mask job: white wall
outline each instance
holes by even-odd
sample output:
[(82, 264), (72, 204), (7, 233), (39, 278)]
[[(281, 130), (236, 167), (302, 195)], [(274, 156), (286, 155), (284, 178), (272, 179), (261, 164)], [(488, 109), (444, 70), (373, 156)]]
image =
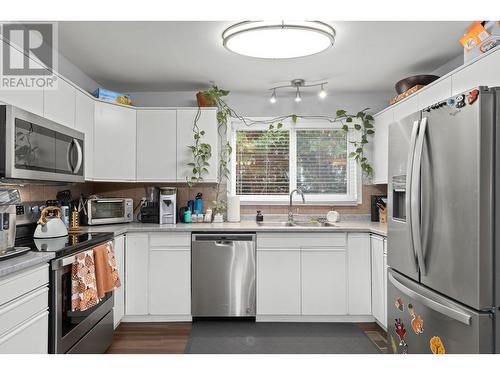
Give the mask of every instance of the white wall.
[[(388, 92), (365, 92), (340, 94), (330, 93), (324, 100), (318, 99), (316, 91), (311, 91), (302, 95), (303, 100), (299, 103), (294, 102), (294, 93), (278, 93), (278, 102), (272, 105), (269, 101), (270, 93), (231, 92), (227, 100), (228, 104), (240, 114), (244, 116), (276, 116), (294, 113), (301, 115), (333, 115), (337, 109), (344, 109), (348, 111), (357, 111), (369, 107), (374, 114), (387, 106), (392, 93)], [(135, 105), (148, 107), (161, 106), (196, 106), (196, 92), (133, 92), (131, 93)]]
[(58, 72), (64, 77), (68, 79), (77, 85), (81, 88), (89, 92), (93, 92), (97, 88), (102, 86), (86, 74), (64, 56), (58, 52)]

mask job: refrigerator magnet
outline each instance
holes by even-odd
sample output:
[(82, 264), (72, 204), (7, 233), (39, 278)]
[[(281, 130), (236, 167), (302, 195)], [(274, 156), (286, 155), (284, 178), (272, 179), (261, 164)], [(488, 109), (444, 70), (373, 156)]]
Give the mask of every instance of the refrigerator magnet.
[(394, 304), (397, 309), (403, 312), (404, 310), (404, 305), (402, 300), (400, 297), (396, 299)]
[(408, 304), (408, 311), (410, 315), (412, 318), (411, 322), (411, 326), (414, 332), (414, 333), (418, 335), (424, 332), (424, 322), (420, 315), (417, 314), (412, 304)]
[(467, 100), (468, 98), (468, 101), (469, 105), (474, 103), (477, 99), (479, 94), (479, 90), (475, 89), (469, 93)]
[(398, 336), (400, 341), (400, 346), (401, 344), (401, 343), (405, 343), (405, 338), (406, 330), (404, 326), (404, 324), (400, 318), (396, 318), (398, 319), (395, 319), (395, 332)]
[(434, 354), (445, 354), (446, 352), (443, 344), (439, 336), (434, 336), (430, 339), (429, 343), (431, 351)]

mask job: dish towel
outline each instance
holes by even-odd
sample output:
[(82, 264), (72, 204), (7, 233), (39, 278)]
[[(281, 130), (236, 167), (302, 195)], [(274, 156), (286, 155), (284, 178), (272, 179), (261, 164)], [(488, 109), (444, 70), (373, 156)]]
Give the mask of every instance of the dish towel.
[(115, 258), (113, 242), (111, 241), (94, 248), (94, 254), (96, 269), (97, 293), (99, 298), (102, 299), (106, 293), (111, 291), (121, 286), (121, 284)]
[(74, 311), (83, 311), (97, 305), (99, 302), (97, 291), (94, 256), (93, 250), (90, 250), (76, 255), (76, 261), (72, 264), (71, 285), (72, 289), (71, 310)]

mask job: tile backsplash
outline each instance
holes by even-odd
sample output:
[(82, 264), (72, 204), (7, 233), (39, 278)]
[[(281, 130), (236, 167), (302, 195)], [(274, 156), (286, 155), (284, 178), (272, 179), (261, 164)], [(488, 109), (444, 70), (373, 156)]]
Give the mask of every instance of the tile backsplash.
[[(161, 183), (157, 184), (151, 183), (125, 183), (103, 182), (89, 182), (81, 184), (55, 185), (29, 185), (18, 186), (23, 201), (37, 201), (51, 199), (55, 199), (57, 192), (63, 190), (69, 189), (71, 191), (73, 200), (79, 198), (80, 194), (87, 196), (91, 194), (95, 194), (107, 197), (123, 197), (132, 198), (137, 207), (142, 197), (146, 196), (146, 187), (151, 186), (166, 186), (177, 187), (178, 191), (177, 200), (178, 207), (185, 204), (190, 199), (194, 199), (195, 195), (199, 192), (203, 193), (204, 210), (211, 207), (212, 203), (215, 199), (215, 184), (204, 184), (196, 185), (190, 188), (184, 183), (171, 183), (173, 184)], [(334, 209), (343, 214), (370, 214), (370, 195), (374, 194), (379, 195), (387, 194), (387, 185), (363, 185), (362, 192), (362, 203), (358, 205), (354, 206), (316, 205), (303, 205), (297, 204), (295, 207), (295, 213), (300, 214), (310, 214), (323, 215), (327, 212)], [(241, 205), (241, 216), (254, 215), (257, 209), (269, 214), (286, 214), (288, 211), (288, 204), (282, 205)]]

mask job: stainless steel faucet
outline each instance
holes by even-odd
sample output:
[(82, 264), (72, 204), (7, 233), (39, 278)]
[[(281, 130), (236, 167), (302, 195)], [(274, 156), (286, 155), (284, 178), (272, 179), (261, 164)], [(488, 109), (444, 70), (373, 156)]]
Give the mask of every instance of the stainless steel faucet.
[(291, 191), (290, 195), (289, 208), (288, 217), (288, 221), (289, 223), (293, 223), (294, 222), (293, 215), (293, 194), (296, 192), (301, 195), (303, 203), (305, 203), (305, 198), (303, 192), (299, 189), (298, 188)]

